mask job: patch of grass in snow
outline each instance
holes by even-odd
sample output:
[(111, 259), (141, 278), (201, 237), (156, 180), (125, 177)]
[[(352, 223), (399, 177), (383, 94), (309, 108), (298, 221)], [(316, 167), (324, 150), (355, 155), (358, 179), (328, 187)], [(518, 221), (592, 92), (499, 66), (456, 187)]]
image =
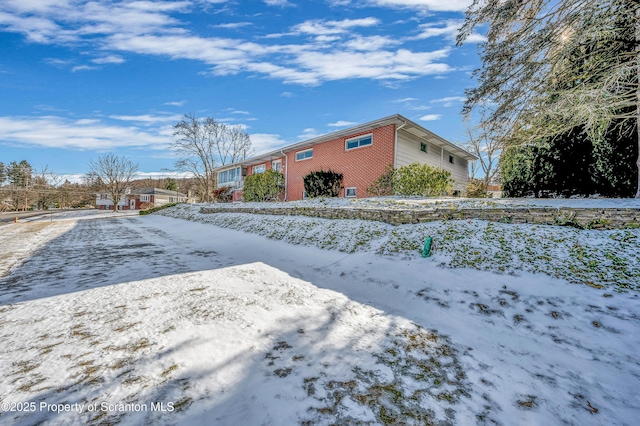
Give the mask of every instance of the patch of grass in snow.
[[(374, 355), (378, 363), (391, 371), (391, 375), (381, 376), (379, 369), (369, 371), (358, 366), (353, 369), (354, 379), (341, 381), (335, 380), (325, 381), (317, 377), (304, 379), (304, 386), (308, 395), (319, 399), (324, 405), (314, 408), (320, 417), (313, 420), (320, 422), (323, 419), (341, 424), (357, 420), (343, 415), (345, 404), (351, 401), (370, 409), (377, 422), (384, 425), (427, 425), (439, 423), (434, 411), (428, 407), (448, 403), (442, 410), (450, 423), (455, 417), (454, 405), (463, 397), (469, 396), (469, 386), (466, 375), (456, 353), (447, 340), (416, 325), (410, 329), (406, 329), (388, 336), (390, 345)], [(317, 396), (319, 387), (323, 388), (322, 397)]]
[(165, 378), (169, 376), (178, 369), (178, 365), (177, 364), (173, 364), (170, 366), (161, 373), (161, 377)]
[(143, 349), (150, 347), (152, 345), (147, 338), (142, 338), (137, 341), (129, 343), (124, 345), (117, 346), (109, 345), (103, 348), (104, 350), (115, 351), (119, 351), (136, 352)]
[(139, 324), (141, 323), (139, 322), (134, 322), (130, 323), (126, 323), (121, 325), (117, 327), (112, 329), (114, 332), (118, 332), (118, 333), (126, 331)]
[(516, 401), (516, 405), (520, 408), (526, 410), (530, 410), (538, 406), (537, 400), (537, 396), (533, 395), (523, 395)]

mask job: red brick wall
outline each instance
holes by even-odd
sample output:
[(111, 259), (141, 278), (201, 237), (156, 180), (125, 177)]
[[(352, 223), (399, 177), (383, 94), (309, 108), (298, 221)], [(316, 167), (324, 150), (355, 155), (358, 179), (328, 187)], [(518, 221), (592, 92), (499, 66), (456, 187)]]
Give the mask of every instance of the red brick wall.
[[(365, 191), (374, 181), (384, 173), (387, 165), (393, 164), (395, 135), (395, 125), (392, 124), (366, 132), (356, 133), (345, 137), (321, 143), (313, 146), (313, 158), (305, 160), (295, 161), (295, 151), (287, 152), (287, 162), (289, 166), (287, 192), (287, 200), (300, 200), (304, 189), (303, 177), (311, 171), (324, 170), (330, 169), (343, 175), (343, 187), (356, 187), (358, 198), (371, 196)], [(345, 140), (357, 136), (364, 135), (372, 133), (372, 145), (346, 151)], [(344, 189), (339, 196), (344, 197)]]

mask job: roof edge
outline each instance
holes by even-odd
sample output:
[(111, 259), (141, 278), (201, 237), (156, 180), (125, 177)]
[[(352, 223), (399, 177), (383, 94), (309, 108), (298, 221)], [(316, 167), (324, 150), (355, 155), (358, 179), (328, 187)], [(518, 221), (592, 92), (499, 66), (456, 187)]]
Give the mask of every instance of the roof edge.
[(395, 114), (389, 116), (351, 127), (322, 135), (316, 137), (289, 145), (237, 162), (219, 167), (214, 170), (233, 168), (240, 166), (246, 166), (274, 158), (281, 158), (283, 152), (288, 152), (316, 145), (327, 141), (370, 130), (390, 124), (408, 124), (420, 130), (437, 138), (443, 145), (450, 146), (458, 152), (461, 152), (466, 159), (477, 159), (477, 157), (464, 149), (432, 132), (420, 125), (399, 114)]

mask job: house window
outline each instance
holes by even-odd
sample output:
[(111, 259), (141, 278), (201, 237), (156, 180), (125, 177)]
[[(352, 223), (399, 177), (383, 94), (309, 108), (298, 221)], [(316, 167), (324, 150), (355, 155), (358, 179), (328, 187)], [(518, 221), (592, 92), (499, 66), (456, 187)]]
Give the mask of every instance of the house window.
[(345, 197), (356, 197), (356, 187), (347, 187), (349, 188), (345, 188)]
[(235, 168), (224, 171), (218, 173), (218, 184), (223, 184), (238, 181), (240, 180), (241, 170), (239, 167)]
[(280, 160), (274, 160), (276, 161), (272, 161), (272, 170), (276, 171), (277, 172), (282, 172), (282, 161)]
[(449, 155), (449, 163), (454, 164), (454, 157), (453, 155)]
[(140, 202), (151, 202), (151, 195), (140, 195)]
[(348, 150), (366, 146), (368, 146), (372, 145), (372, 135), (371, 134), (349, 139), (345, 140), (346, 146), (346, 150)]
[(302, 194), (302, 198), (305, 199), (307, 199), (308, 198), (307, 193), (307, 192), (303, 190)]
[(420, 151), (425, 152), (423, 153), (427, 153), (428, 152), (427, 145), (426, 143), (422, 142), (420, 144)]
[(296, 161), (299, 161), (312, 158), (313, 156), (313, 149), (310, 149), (302, 151), (296, 153)]
[(252, 174), (256, 174), (263, 173), (266, 171), (266, 164), (260, 164), (262, 165), (253, 166), (252, 169)]

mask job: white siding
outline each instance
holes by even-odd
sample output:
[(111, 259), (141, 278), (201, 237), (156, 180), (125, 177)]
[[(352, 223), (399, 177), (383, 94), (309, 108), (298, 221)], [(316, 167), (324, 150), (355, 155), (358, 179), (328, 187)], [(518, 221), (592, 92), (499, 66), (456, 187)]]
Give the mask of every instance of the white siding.
[[(399, 131), (395, 167), (399, 168), (416, 162), (438, 168), (442, 168), (451, 172), (454, 180), (454, 189), (460, 192), (461, 196), (466, 194), (466, 185), (468, 177), (468, 161), (454, 154), (454, 164), (449, 163), (449, 157), (450, 153), (445, 148), (443, 153), (441, 147), (427, 141), (423, 140), (405, 132)], [(420, 150), (420, 142), (427, 144), (427, 154)]]

